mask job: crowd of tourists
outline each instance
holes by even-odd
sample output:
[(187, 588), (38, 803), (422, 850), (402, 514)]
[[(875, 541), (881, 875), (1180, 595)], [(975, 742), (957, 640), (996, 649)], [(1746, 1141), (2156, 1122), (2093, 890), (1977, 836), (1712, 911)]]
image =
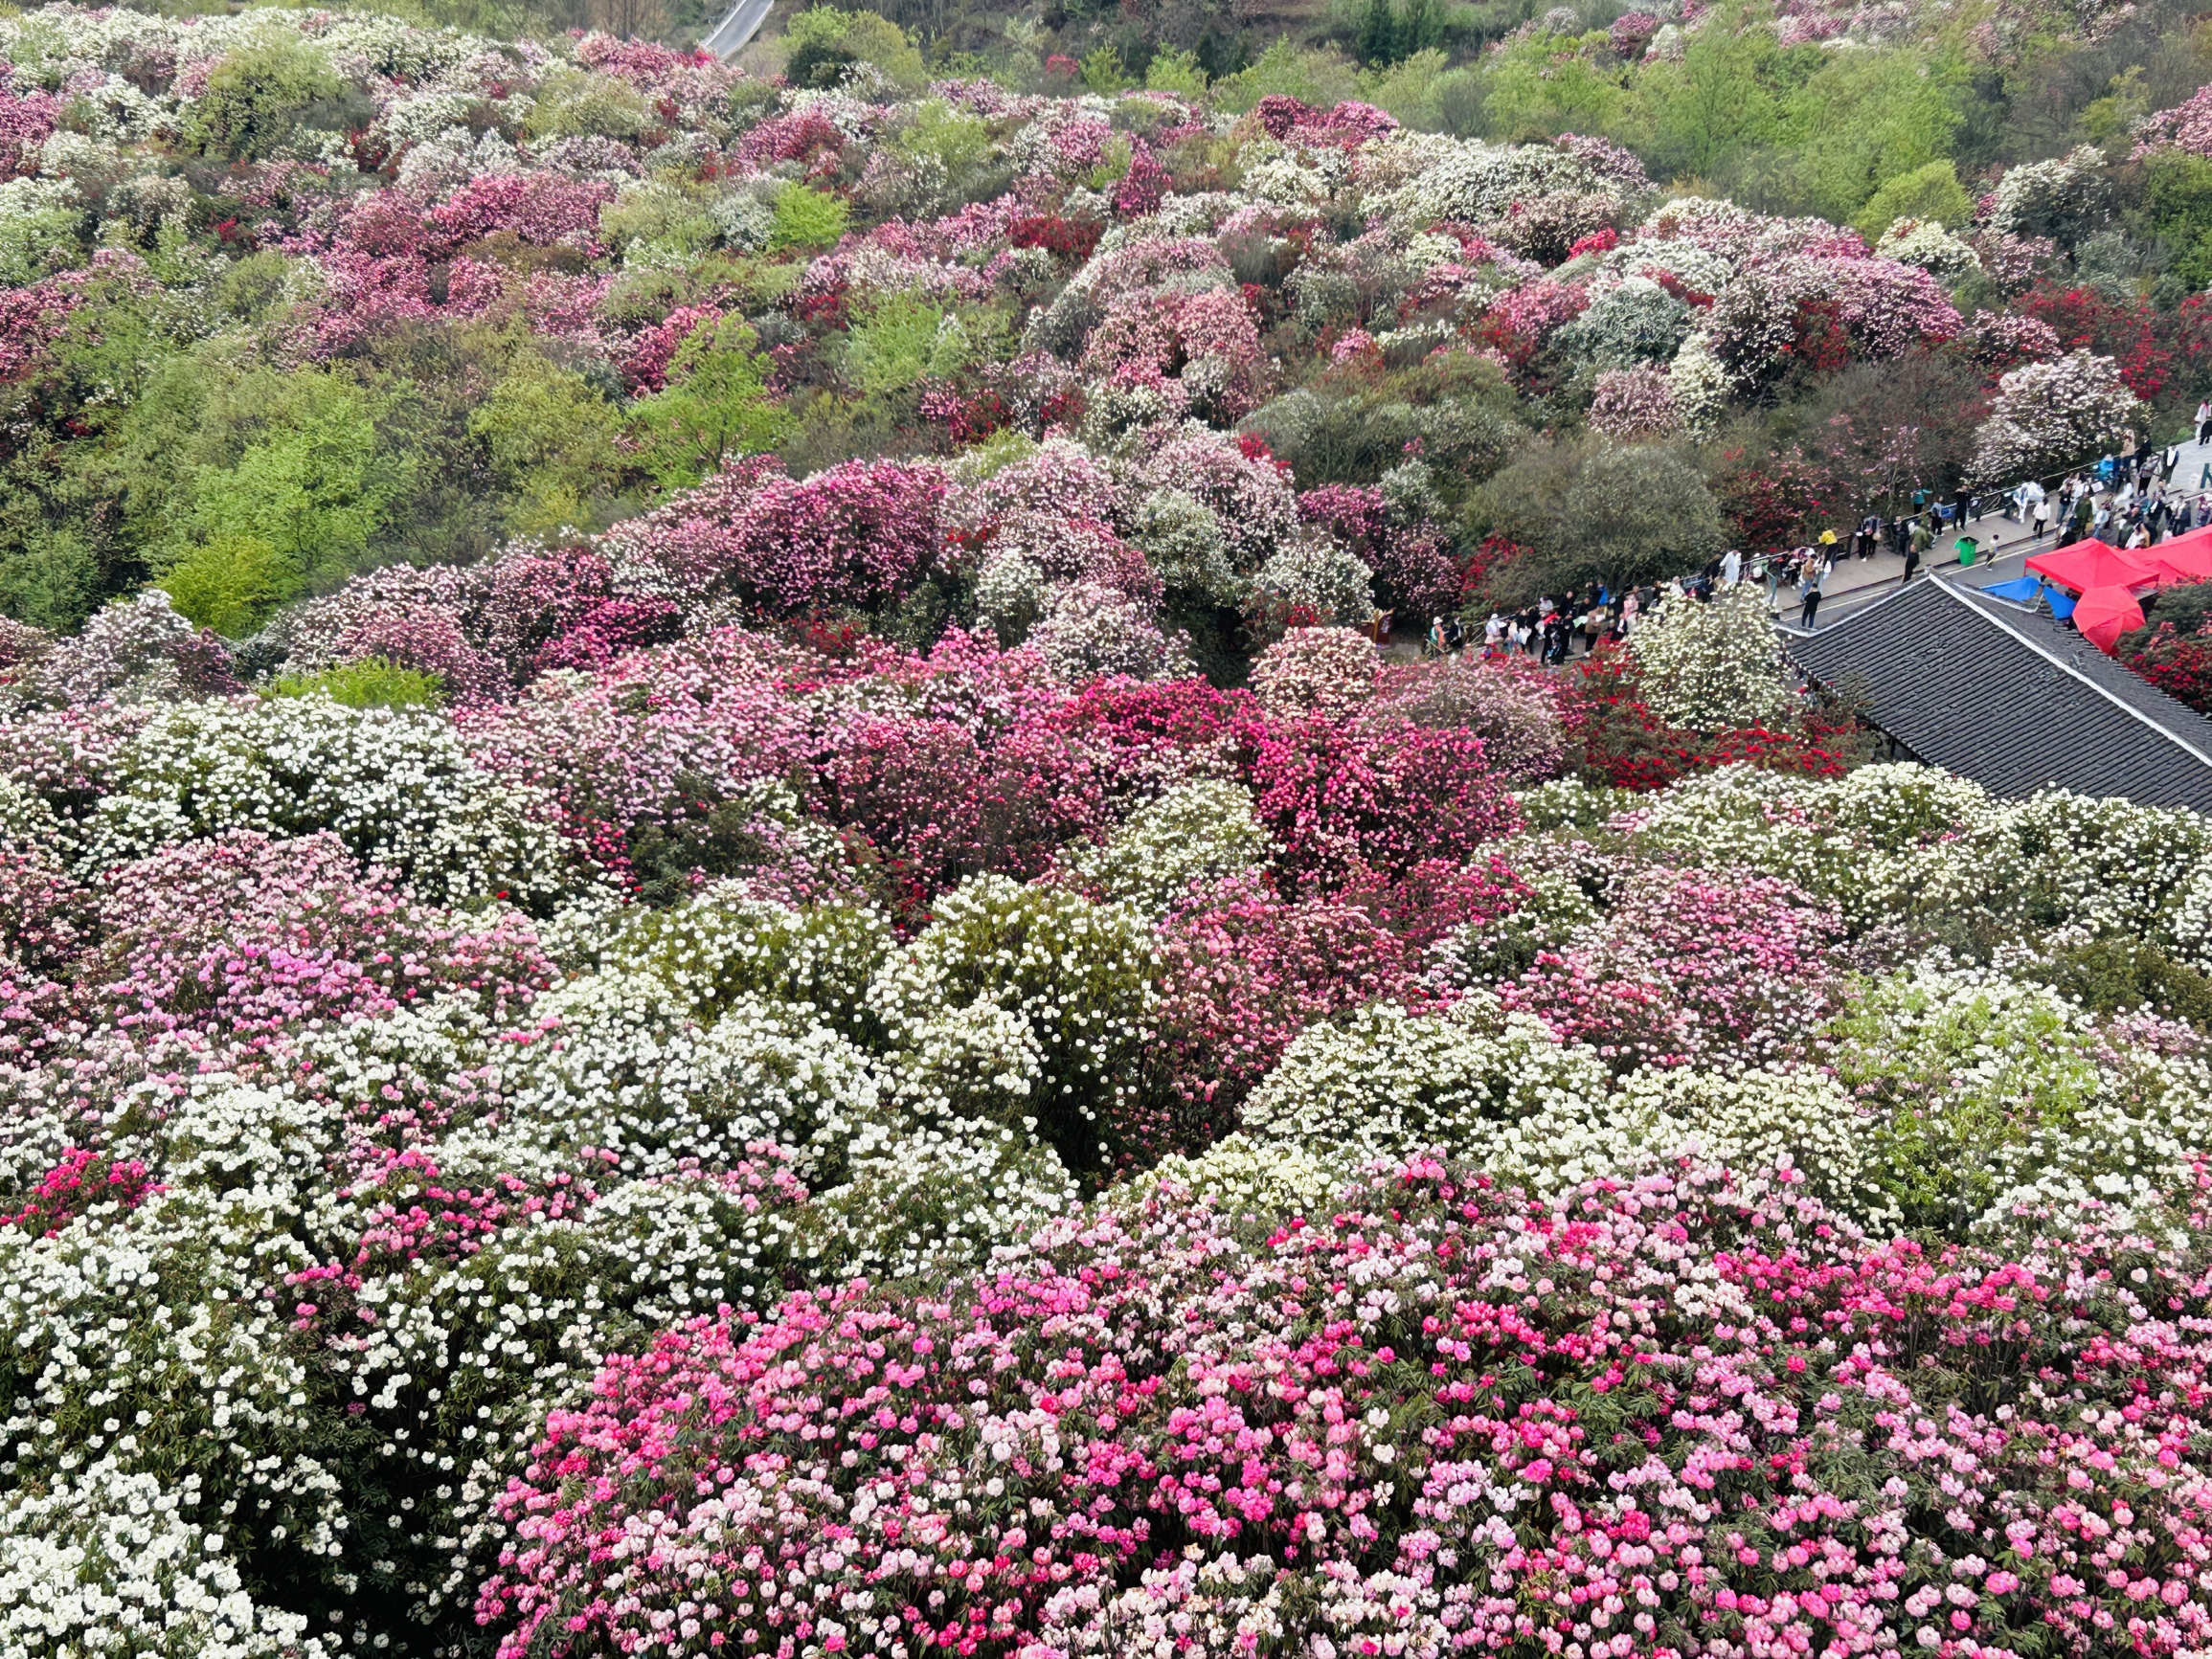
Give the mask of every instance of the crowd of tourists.
[[(1888, 518), (1870, 512), (1842, 535), (1829, 528), (1805, 545), (1753, 556), (1729, 549), (1693, 575), (1615, 593), (1599, 580), (1513, 611), (1494, 610), (1479, 630), (1485, 657), (1520, 656), (1553, 666), (1630, 637), (1638, 622), (1675, 599), (1709, 599), (1718, 588), (1748, 580), (1765, 586), (1769, 611), (1780, 617), (1794, 602), (1797, 626), (1813, 629), (1832, 579), (1842, 566), (1888, 553), (1903, 561), (1903, 583), (1940, 560), (1938, 547), (1950, 553), (1982, 551), (1966, 528), (1992, 510), (2030, 529), (2030, 547), (2054, 536), (2056, 548), (2093, 537), (2122, 549), (2146, 547), (2212, 524), (2212, 490), (2190, 490), (2175, 474), (2180, 447), (2146, 447), (2132, 454), (2107, 457), (2048, 487), (2041, 481), (2025, 482), (2001, 497), (1978, 499), (1966, 492), (1938, 497), (1915, 491), (1909, 510)], [(1425, 646), (1432, 655), (1455, 653), (1472, 642), (1471, 631), (1458, 616), (1433, 617)], [(2199, 412), (2199, 441), (2212, 429), (2212, 402)]]

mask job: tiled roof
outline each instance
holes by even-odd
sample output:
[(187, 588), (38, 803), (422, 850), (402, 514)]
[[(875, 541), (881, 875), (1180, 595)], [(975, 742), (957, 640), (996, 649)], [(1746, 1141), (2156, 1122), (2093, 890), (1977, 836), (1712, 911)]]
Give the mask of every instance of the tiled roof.
[(1837, 692), (1858, 698), (1871, 722), (1920, 759), (1974, 779), (2002, 796), (2020, 797), (2045, 786), (2212, 812), (2212, 723), (2133, 674), (2061, 623), (1988, 597), (1963, 585), (1933, 577), (1906, 588), (1817, 633), (1782, 629), (1788, 654), (1809, 677)]

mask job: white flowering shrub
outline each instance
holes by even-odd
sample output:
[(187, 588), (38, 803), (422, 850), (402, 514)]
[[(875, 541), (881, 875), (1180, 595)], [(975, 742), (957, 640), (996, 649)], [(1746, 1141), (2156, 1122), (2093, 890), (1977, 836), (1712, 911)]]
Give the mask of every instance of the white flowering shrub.
[(1750, 583), (1720, 590), (1710, 601), (1676, 600), (1637, 626), (1629, 640), (1644, 700), (1668, 723), (1695, 731), (1718, 731), (1779, 722), (1789, 710), (1792, 699), (1763, 593)]
[(1540, 1116), (1572, 1116), (1612, 1092), (1602, 1065), (1588, 1051), (1561, 1044), (1532, 1020), (1501, 1020), (1478, 999), (1443, 1015), (1413, 1014), (1395, 1004), (1378, 1003), (1363, 1009), (1342, 1025), (1317, 1025), (1299, 1037), (1244, 1106), (1242, 1132), (1256, 1144), (1283, 1143), (1318, 1155), (1365, 1161), (1442, 1149), (1478, 1163), (1501, 1127)]
[(571, 851), (548, 824), (540, 802), (476, 767), (448, 721), (422, 709), (352, 709), (320, 698), (217, 702), (168, 708), (114, 751), (110, 789), (79, 831), (87, 868), (117, 864), (177, 842), (240, 829), (286, 836), (331, 830), (364, 861), (390, 870), (426, 899), (449, 904), (500, 895), (523, 905), (548, 904), (576, 883)]
[(717, 884), (672, 909), (640, 908), (621, 921), (598, 954), (610, 967), (655, 976), (683, 999), (691, 1018), (710, 1022), (742, 997), (753, 996), (791, 1006), (847, 1037), (866, 1043), (874, 1032), (865, 997), (870, 980), (893, 946), (889, 919), (866, 906), (829, 903), (799, 909), (752, 896), (743, 884)]
[(1071, 875), (1087, 888), (1156, 920), (1170, 911), (1198, 886), (1214, 884), (1266, 862), (1273, 852), (1271, 839), (1254, 817), (1252, 795), (1238, 784), (1203, 779), (1177, 786), (1138, 806), (1101, 843), (1077, 848), (1066, 863)]
[[(1158, 953), (1141, 913), (1118, 902), (1095, 903), (1072, 891), (982, 876), (938, 901), (930, 927), (886, 962), (869, 989), (870, 1005), (885, 1025), (895, 1069), (909, 1054), (928, 1072), (948, 1063), (965, 1074), (975, 1059), (1006, 1059), (1023, 1074), (1033, 1055), (1033, 1084), (1010, 1089), (1071, 1168), (1083, 1172), (1108, 1166), (1141, 1144), (1148, 1132), (1138, 1067), (1150, 1037), (1157, 999)], [(946, 1020), (956, 1021), (950, 1047), (960, 1061), (940, 1059)]]
[(1970, 245), (1949, 232), (1939, 220), (1900, 218), (1892, 223), (1880, 238), (1876, 251), (1885, 257), (1925, 270), (1948, 287), (1954, 287), (1981, 270), (1980, 259)]
[(332, 1651), (322, 1639), (308, 1634), (306, 1617), (260, 1603), (245, 1588), (236, 1560), (224, 1550), (209, 1550), (207, 1527), (197, 1519), (199, 1486), (192, 1475), (174, 1480), (124, 1468), (105, 1456), (52, 1486), (16, 1485), (0, 1501), (0, 1645), (30, 1659), (93, 1652), (120, 1659), (290, 1659)]
[(1826, 1072), (1811, 1066), (1772, 1065), (1729, 1073), (1683, 1068), (1641, 1069), (1622, 1081), (1620, 1092), (1628, 1116), (1668, 1126), (1655, 1140), (1682, 1155), (1700, 1156), (1733, 1169), (1760, 1173), (1788, 1167), (1798, 1177), (1797, 1185), (1836, 1210), (1869, 1225), (1895, 1224), (1894, 1199), (1875, 1177), (1870, 1113)]
[(1871, 984), (1864, 998), (1830, 1025), (1824, 1057), (1846, 1090), (1877, 1116), (1869, 1133), (1874, 1177), (1887, 1190), (1908, 1224), (1955, 1230), (1991, 1212), (2002, 1188), (1995, 1159), (1999, 1149), (2023, 1141), (2040, 1128), (2065, 1128), (2118, 1085), (2108, 1073), (2086, 1015), (2049, 991), (1991, 974), (1960, 974), (1924, 967)]
[(2054, 361), (2025, 363), (2001, 376), (1987, 417), (1978, 429), (1969, 473), (1979, 483), (2000, 485), (2055, 472), (2131, 445), (2148, 412), (2123, 380), (2114, 360), (2079, 349)]

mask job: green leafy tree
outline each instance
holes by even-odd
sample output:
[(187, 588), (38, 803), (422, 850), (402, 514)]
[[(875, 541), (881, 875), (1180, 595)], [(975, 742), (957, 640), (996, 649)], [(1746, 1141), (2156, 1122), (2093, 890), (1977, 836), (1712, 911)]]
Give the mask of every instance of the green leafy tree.
[(1821, 216), (1849, 223), (1885, 182), (1946, 159), (1959, 118), (1952, 94), (1954, 75), (1944, 53), (1885, 51), (1831, 55), (1784, 104), (1795, 153), (1789, 169), (1804, 206)]
[(1773, 146), (1786, 136), (1785, 114), (1780, 95), (1781, 55), (1772, 34), (1762, 30), (1741, 31), (1730, 17), (1718, 16), (1689, 38), (1681, 62), (1650, 64), (1637, 78), (1635, 123), (1650, 133), (1646, 147), (1660, 173), (1706, 177), (1747, 152)]
[(1484, 122), (1489, 136), (1506, 142), (1547, 139), (1565, 132), (1604, 133), (1622, 126), (1628, 98), (1618, 77), (1603, 71), (1586, 56), (1562, 54), (1573, 41), (1539, 32), (1496, 50), (1487, 61)]
[(740, 318), (723, 318), (714, 327), (695, 329), (671, 359), (667, 389), (632, 406), (628, 424), (641, 465), (663, 490), (688, 487), (718, 469), (726, 459), (774, 448), (789, 430), (785, 413), (766, 395), (767, 370), (755, 332)]
[(468, 420), (468, 432), (484, 445), (494, 480), (513, 498), (507, 514), (508, 527), (516, 534), (545, 533), (568, 525), (588, 528), (618, 483), (620, 465), (616, 445), (622, 430), (622, 416), (586, 378), (526, 349)]
[(202, 466), (194, 482), (192, 505), (192, 541), (248, 540), (264, 543), (289, 563), (302, 582), (338, 574), (365, 561), (391, 510), (412, 482), (408, 459), (384, 452), (377, 429), (375, 409), (368, 391), (334, 371), (321, 371), (273, 377), (271, 405), (260, 411), (260, 430), (229, 463)]
[(287, 675), (278, 679), (269, 691), (278, 698), (326, 697), (348, 707), (436, 707), (443, 702), (442, 681), (437, 673), (402, 667), (383, 658), (369, 658), (330, 667), (313, 675)]
[(1871, 245), (1899, 218), (1937, 221), (1954, 229), (1966, 226), (1973, 218), (1974, 205), (1958, 179), (1953, 162), (1940, 158), (1884, 181), (1856, 217), (1855, 225)]
[(2177, 151), (2155, 157), (2147, 168), (2147, 197), (2155, 229), (2172, 258), (2172, 273), (2192, 289), (2201, 291), (2212, 284), (2212, 161)]
[(1694, 467), (1662, 448), (1577, 442), (1535, 444), (1478, 492), (1475, 509), (1479, 527), (1531, 549), (1501, 571), (1493, 583), (1498, 597), (1513, 603), (1599, 579), (1614, 590), (1696, 569), (1723, 548), (1726, 532), (1716, 502)]

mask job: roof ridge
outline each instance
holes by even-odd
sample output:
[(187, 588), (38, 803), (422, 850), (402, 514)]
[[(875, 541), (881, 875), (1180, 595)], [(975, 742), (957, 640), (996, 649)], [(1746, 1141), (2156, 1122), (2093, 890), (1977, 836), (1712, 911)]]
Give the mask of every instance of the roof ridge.
[[(2116, 707), (2212, 769), (2212, 756), (2181, 734), (2101, 683), (2030, 635), (2014, 626), (2011, 621), (1970, 595), (1965, 589), (1936, 577), (1930, 584), (1975, 614), (1997, 626), (2047, 661), (2088, 687)], [(2145, 682), (2146, 688), (2163, 698), (2168, 694)]]

